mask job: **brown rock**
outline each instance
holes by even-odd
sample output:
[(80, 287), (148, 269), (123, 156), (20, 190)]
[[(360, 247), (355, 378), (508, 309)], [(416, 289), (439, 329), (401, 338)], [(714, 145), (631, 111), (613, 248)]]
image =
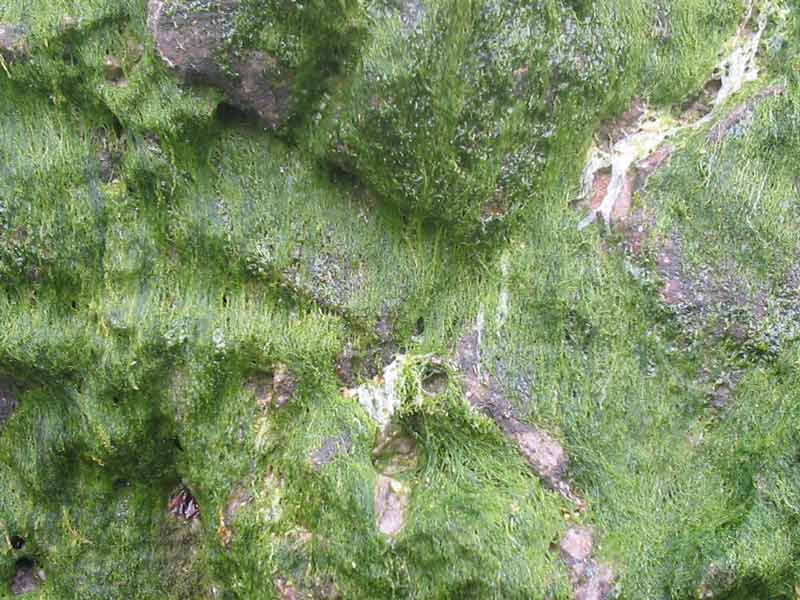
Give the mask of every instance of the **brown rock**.
[(196, 500), (189, 490), (185, 487), (181, 487), (172, 495), (168, 504), (168, 511), (175, 516), (189, 521), (193, 521), (199, 518), (200, 514), (200, 507)]
[(378, 530), (383, 534), (392, 537), (398, 534), (402, 529), (405, 523), (405, 514), (409, 499), (409, 495), (407, 487), (397, 480), (385, 475), (379, 475), (375, 488), (374, 499), (374, 506)]
[(232, 541), (233, 531), (233, 524), (237, 514), (241, 508), (252, 502), (253, 496), (250, 492), (243, 488), (236, 488), (229, 499), (220, 515), (220, 526), (218, 532), (221, 541), (224, 547), (229, 547)]
[(275, 58), (263, 52), (251, 51), (241, 53), (227, 52), (224, 39), (234, 30), (239, 0), (222, 0), (199, 7), (188, 0), (148, 0), (148, 24), (155, 41), (156, 49), (163, 60), (188, 84), (197, 83), (215, 86), (223, 91), (228, 102), (239, 109), (255, 113), (265, 124), (274, 129), (280, 127), (290, 116), (292, 100), (291, 95), (293, 77), (283, 69)]
[(674, 145), (670, 144), (664, 144), (657, 149), (647, 157), (635, 164), (636, 174), (634, 192), (646, 187), (646, 183), (651, 175), (667, 162), (676, 149)]
[(260, 408), (267, 409), (270, 405), (280, 409), (285, 406), (293, 396), (297, 386), (297, 381), (289, 371), (286, 365), (280, 363), (275, 366), (273, 374), (261, 373), (252, 378), (246, 385), (246, 389), (253, 393)]
[(281, 576), (279, 576), (274, 579), (274, 583), (279, 596), (280, 600), (300, 600), (301, 596), (299, 592), (292, 583)]
[(6, 64), (12, 64), (24, 58), (28, 54), (27, 35), (26, 29), (22, 26), (4, 24), (0, 23), (0, 57)]
[(600, 145), (607, 149), (611, 147), (626, 136), (639, 122), (645, 111), (645, 104), (641, 98), (637, 97), (633, 99), (629, 109), (623, 113), (615, 120), (605, 124), (600, 127), (597, 134), (599, 139)]

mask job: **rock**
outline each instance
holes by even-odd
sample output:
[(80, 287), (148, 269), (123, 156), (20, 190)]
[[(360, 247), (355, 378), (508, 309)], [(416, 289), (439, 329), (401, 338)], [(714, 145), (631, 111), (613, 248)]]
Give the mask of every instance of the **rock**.
[(278, 408), (284, 407), (293, 396), (297, 387), (297, 381), (291, 374), (285, 364), (279, 364), (276, 369), (273, 377), (272, 396), (272, 403)]
[(46, 580), (46, 578), (43, 570), (39, 568), (35, 561), (28, 559), (20, 559), (16, 564), (16, 571), (11, 584), (11, 593), (15, 596), (19, 596), (31, 593), (37, 592)]
[(424, 393), (433, 396), (443, 393), (447, 388), (449, 380), (449, 376), (445, 370), (434, 365), (422, 378), (421, 386)]
[(599, 142), (602, 147), (609, 149), (633, 131), (638, 125), (642, 117), (645, 113), (645, 104), (641, 98), (637, 97), (633, 99), (630, 108), (612, 122), (602, 125), (597, 132)]
[(270, 406), (280, 409), (284, 407), (294, 395), (297, 387), (297, 381), (284, 363), (278, 363), (271, 374), (261, 373), (252, 378), (245, 386), (254, 395), (259, 407), (266, 410)]
[(16, 394), (12, 384), (8, 380), (0, 379), (0, 427), (1, 429), (11, 417), (18, 407), (18, 402)]
[(182, 487), (173, 494), (168, 504), (168, 511), (175, 516), (189, 521), (193, 521), (199, 518), (200, 514), (200, 507), (196, 500), (189, 490), (185, 487)]
[(510, 418), (504, 423), (503, 430), (508, 436), (515, 440), (522, 455), (537, 474), (552, 487), (559, 488), (566, 474), (568, 463), (568, 458), (562, 446), (547, 433), (530, 426), (514, 418)]
[(385, 475), (379, 475), (375, 488), (374, 499), (374, 506), (378, 530), (383, 534), (390, 537), (396, 536), (402, 529), (405, 523), (405, 514), (409, 501), (409, 490), (402, 482)]
[(604, 600), (608, 598), (613, 590), (614, 574), (610, 567), (598, 563), (592, 556), (594, 547), (593, 532), (587, 528), (579, 526), (572, 526), (567, 531), (560, 544), (560, 553), (562, 559), (570, 571), (570, 577), (572, 581), (576, 600)]
[(293, 76), (284, 71), (274, 57), (260, 51), (228, 52), (224, 40), (234, 31), (236, 13), (240, 3), (236, 0), (225, 0), (201, 6), (188, 0), (148, 0), (148, 25), (154, 38), (157, 51), (166, 64), (187, 84), (203, 84), (215, 86), (223, 91), (228, 102), (241, 110), (254, 113), (270, 128), (277, 129), (290, 117)]
[(12, 64), (21, 60), (28, 55), (27, 34), (26, 29), (20, 25), (10, 25), (0, 23), (0, 56), (5, 63)]
[(608, 567), (604, 565), (596, 565), (593, 572), (589, 578), (575, 589), (575, 600), (605, 600), (610, 597), (613, 590), (614, 575), (612, 570)]
[(323, 467), (329, 464), (338, 456), (349, 452), (352, 448), (352, 438), (347, 434), (341, 434), (340, 436), (327, 438), (323, 443), (321, 447), (314, 452), (311, 456), (311, 462), (312, 466), (315, 470), (319, 470)]
[(635, 164), (635, 169), (636, 175), (634, 187), (634, 192), (646, 187), (647, 182), (651, 175), (667, 162), (677, 148), (671, 144), (664, 144), (648, 156)]
[(510, 441), (514, 443), (531, 468), (546, 485), (581, 508), (585, 504), (572, 490), (566, 478), (569, 461), (568, 457), (562, 446), (549, 434), (521, 420), (513, 406), (506, 400), (496, 380), (487, 373), (481, 374), (479, 370), (480, 359), (479, 355), (478, 332), (474, 331), (462, 338), (456, 351), (456, 361), (463, 375), (467, 399), (471, 406), (493, 420)]
[(574, 526), (569, 528), (560, 544), (560, 554), (562, 559), (574, 575), (581, 576), (585, 573), (591, 560), (591, 556), (593, 551), (593, 537), (592, 533), (588, 528)]
[(373, 462), (377, 469), (384, 475), (393, 476), (414, 471), (418, 465), (418, 454), (416, 440), (397, 424), (390, 424), (378, 433), (375, 446), (372, 452)]
[(301, 596), (295, 586), (282, 576), (279, 576), (274, 579), (274, 584), (279, 596), (280, 600), (300, 600)]
[(122, 66), (118, 59), (112, 56), (108, 56), (104, 59), (103, 68), (105, 79), (110, 82), (118, 82), (122, 79), (124, 74), (123, 71)]
[(253, 501), (253, 495), (247, 490), (238, 486), (233, 492), (225, 506), (221, 514), (220, 525), (218, 532), (221, 541), (224, 547), (228, 548), (232, 542), (233, 530), (233, 523), (239, 510)]
[(747, 122), (751, 120), (757, 108), (762, 102), (768, 98), (783, 95), (786, 91), (785, 85), (775, 85), (766, 88), (757, 94), (751, 99), (735, 108), (724, 118), (715, 125), (710, 131), (707, 138), (710, 143), (719, 143)]

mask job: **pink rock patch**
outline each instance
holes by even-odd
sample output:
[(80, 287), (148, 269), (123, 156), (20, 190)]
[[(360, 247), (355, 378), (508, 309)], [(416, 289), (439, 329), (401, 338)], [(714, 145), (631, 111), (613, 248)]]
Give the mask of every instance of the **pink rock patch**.
[(409, 500), (407, 488), (400, 482), (385, 475), (379, 475), (374, 494), (374, 504), (378, 530), (383, 534), (390, 537), (397, 535), (402, 529), (405, 523), (405, 515)]

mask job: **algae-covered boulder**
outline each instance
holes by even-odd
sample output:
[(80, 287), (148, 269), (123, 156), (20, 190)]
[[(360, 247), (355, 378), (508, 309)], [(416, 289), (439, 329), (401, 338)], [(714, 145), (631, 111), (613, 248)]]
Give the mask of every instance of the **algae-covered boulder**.
[(0, 12), (0, 598), (254, 599), (389, 598), (561, 599), (796, 598), (800, 563), (800, 376), (800, 17), (789, 0), (71, 0), (5, 0)]

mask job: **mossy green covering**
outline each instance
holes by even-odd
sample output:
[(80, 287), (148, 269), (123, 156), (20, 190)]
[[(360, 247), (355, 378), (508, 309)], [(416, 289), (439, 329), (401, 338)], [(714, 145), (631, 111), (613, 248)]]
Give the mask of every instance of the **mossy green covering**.
[[(35, 596), (43, 599), (284, 598), (572, 598), (575, 590), (557, 547), (568, 527), (577, 522), (596, 531), (595, 558), (613, 569), (619, 598), (798, 598), (800, 582), (800, 23), (793, 1), (679, 0), (242, 0), (225, 50), (267, 52), (295, 74), (295, 112), (276, 132), (224, 102), (219, 89), (182, 85), (161, 59), (148, 29), (146, 0), (0, 0), (0, 22), (25, 32), (24, 57), (0, 54), (0, 384), (14, 392), (20, 406), (0, 428), (0, 598), (10, 597), (17, 560), (33, 559), (47, 576)], [(633, 198), (648, 234), (634, 252), (627, 230), (577, 226), (584, 216), (574, 208), (586, 155), (598, 127), (622, 114), (638, 96), (654, 108), (677, 111), (701, 90), (747, 16), (749, 6), (769, 19), (758, 57), (760, 73), (704, 123), (678, 134), (673, 156)], [(542, 482), (492, 420), (468, 407), (454, 356), (458, 342), (479, 324), (482, 361), (522, 419), (550, 433), (570, 455), (569, 481), (587, 504), (582, 512)], [(405, 355), (396, 421), (416, 443), (418, 459), (400, 478), (410, 491), (404, 527), (393, 537), (376, 528), (374, 447), (378, 428), (349, 388), (365, 383), (399, 354)], [(659, 258), (666, 239), (680, 240), (681, 275), (704, 300), (689, 306), (664, 303)], [(758, 103), (723, 141), (709, 143), (710, 127), (770, 84), (785, 90)], [(257, 382), (273, 380), (283, 368), (297, 385), (284, 408), (264, 407)], [(188, 488), (202, 510), (197, 520), (180, 519), (167, 509), (173, 492)], [(365, 361), (352, 382), (341, 376), (341, 357), (352, 349)], [(443, 373), (443, 389), (422, 390), (431, 365)], [(333, 438), (338, 452), (321, 466), (312, 457)], [(249, 499), (232, 515), (225, 514), (237, 489)], [(723, 387), (730, 393), (723, 406), (712, 401)], [(736, 297), (716, 298), (720, 285)]]

